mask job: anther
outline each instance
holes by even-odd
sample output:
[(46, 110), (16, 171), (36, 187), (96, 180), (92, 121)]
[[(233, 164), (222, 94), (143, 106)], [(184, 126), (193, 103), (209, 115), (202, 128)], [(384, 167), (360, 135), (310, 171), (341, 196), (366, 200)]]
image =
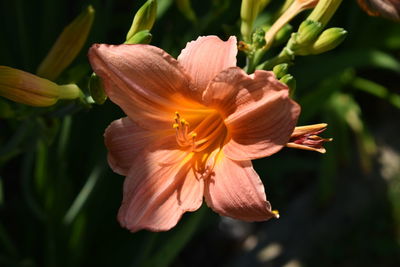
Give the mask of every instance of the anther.
[(277, 218), (277, 220), (280, 216), (278, 210), (272, 210), (273, 215), (274, 213), (275, 218)]

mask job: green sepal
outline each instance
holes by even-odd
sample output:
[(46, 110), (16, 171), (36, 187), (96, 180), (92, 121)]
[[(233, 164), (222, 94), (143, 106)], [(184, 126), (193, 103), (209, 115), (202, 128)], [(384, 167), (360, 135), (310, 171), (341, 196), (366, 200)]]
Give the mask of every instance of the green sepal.
[(150, 43), (152, 38), (152, 34), (148, 31), (150, 30), (145, 30), (138, 32), (134, 35), (128, 40), (124, 43), (127, 44), (148, 44)]

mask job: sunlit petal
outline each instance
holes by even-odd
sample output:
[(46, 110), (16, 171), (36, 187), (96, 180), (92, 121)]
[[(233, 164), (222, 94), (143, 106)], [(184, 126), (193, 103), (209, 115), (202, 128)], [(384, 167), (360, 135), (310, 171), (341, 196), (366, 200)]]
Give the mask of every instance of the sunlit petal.
[(192, 78), (192, 80), (200, 95), (204, 89), (205, 90), (208, 84), (218, 73), (227, 68), (236, 66), (236, 56), (237, 52), (236, 41), (236, 37), (232, 36), (225, 42), (220, 39), (216, 36), (206, 36), (204, 37), (200, 37), (196, 40), (188, 43), (185, 49), (183, 49), (178, 59), (178, 60)]
[[(102, 79), (104, 83), (106, 92), (110, 99), (122, 108), (127, 115), (136, 122), (143, 126), (154, 128), (159, 128), (158, 122), (163, 122), (169, 125), (174, 112), (179, 108), (196, 104), (184, 99), (182, 95), (190, 86), (189, 79), (180, 66), (178, 62), (161, 49), (148, 45), (120, 45), (116, 46), (112, 45), (97, 44), (92, 46), (89, 52), (89, 59), (94, 70)], [(153, 124), (151, 125), (145, 121), (151, 119)]]
[(231, 68), (222, 72), (216, 77), (203, 94), (203, 98), (206, 104), (210, 106), (216, 107), (225, 118), (225, 123), (228, 129), (230, 139), (224, 147), (224, 153), (229, 157), (236, 160), (244, 160), (264, 157), (275, 153), (281, 149), (288, 141), (297, 121), (300, 111), (300, 106), (288, 97), (288, 87), (277, 80), (272, 72), (264, 71), (256, 71), (254, 75), (248, 75), (238, 68)]
[(263, 185), (258, 175), (254, 170), (250, 161), (234, 161), (222, 155), (221, 154), (214, 169), (213, 175), (206, 180), (205, 191), (205, 198), (208, 206), (221, 215), (230, 217), (246, 221), (263, 221), (277, 216), (276, 212), (272, 212), (270, 203), (267, 201)]

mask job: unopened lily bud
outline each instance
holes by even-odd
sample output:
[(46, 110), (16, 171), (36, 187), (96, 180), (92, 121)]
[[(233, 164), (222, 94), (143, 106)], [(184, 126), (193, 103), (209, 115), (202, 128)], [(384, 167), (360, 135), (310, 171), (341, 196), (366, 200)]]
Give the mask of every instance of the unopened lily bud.
[(37, 75), (54, 81), (70, 64), (75, 58), (81, 50), (88, 37), (94, 18), (95, 11), (92, 6), (89, 6), (64, 29), (45, 58), (38, 67)]
[(273, 69), (273, 71), (276, 77), (279, 79), (286, 75), (288, 70), (289, 66), (287, 63), (283, 63), (283, 64), (276, 65)]
[(326, 30), (322, 33), (311, 47), (310, 52), (310, 54), (318, 54), (331, 50), (335, 48), (343, 42), (347, 35), (347, 31), (346, 31), (342, 28), (331, 28)]
[(104, 103), (106, 101), (107, 97), (107, 96), (105, 93), (104, 87), (101, 80), (99, 76), (98, 76), (94, 73), (92, 73), (92, 74), (89, 81), (89, 89), (91, 96), (95, 102), (95, 103), (100, 105)]
[(322, 27), (325, 27), (336, 11), (340, 4), (341, 4), (342, 0), (319, 0), (318, 4), (316, 6), (312, 12), (307, 19), (310, 20), (320, 22), (322, 25)]
[(152, 38), (152, 34), (148, 31), (150, 30), (143, 30), (139, 32), (138, 32), (131, 37), (130, 39), (125, 42), (125, 44), (148, 44), (150, 43)]
[(278, 46), (286, 42), (290, 37), (293, 30), (293, 27), (289, 24), (287, 24), (283, 26), (277, 33), (274, 41), (273, 46)]
[(321, 32), (323, 29), (322, 25), (320, 22), (307, 19), (300, 24), (297, 35), (296, 36), (296, 43), (301, 46), (308, 44), (316, 40), (318, 36)]
[(357, 0), (358, 3), (363, 9), (365, 11), (371, 16), (382, 16), (382, 17), (396, 21), (400, 21), (400, 1), (398, 0)]
[(0, 66), (0, 95), (6, 98), (16, 102), (32, 106), (44, 107), (53, 105), (60, 99), (75, 99), (80, 97), (81, 93), (80, 89), (75, 84), (59, 85), (49, 80), (45, 79), (24, 71), (5, 66)]
[(134, 17), (131, 27), (128, 33), (127, 32), (126, 40), (129, 40), (137, 33), (144, 30), (148, 30), (150, 31), (155, 21), (157, 13), (157, 1), (155, 0), (148, 0), (143, 5), (137, 12)]
[(290, 95), (292, 96), (293, 95), (295, 90), (296, 90), (296, 79), (290, 74), (285, 74), (279, 81), (285, 84), (289, 87), (290, 91)]
[(253, 25), (256, 18), (262, 9), (268, 4), (269, 4), (270, 0), (242, 0), (241, 9), (241, 33), (245, 42), (250, 42), (252, 30), (253, 30)]
[(258, 49), (264, 46), (265, 45), (265, 41), (264, 37), (265, 33), (264, 29), (260, 27), (257, 27), (252, 36), (252, 43), (254, 48), (257, 49)]
[(290, 4), (280, 17), (276, 20), (265, 36), (266, 44), (267, 45), (263, 48), (266, 50), (270, 48), (275, 39), (275, 37), (280, 30), (290, 21), (297, 15), (301, 12), (307, 9), (312, 8), (317, 4), (319, 0), (296, 0), (287, 2), (285, 3), (290, 3)]

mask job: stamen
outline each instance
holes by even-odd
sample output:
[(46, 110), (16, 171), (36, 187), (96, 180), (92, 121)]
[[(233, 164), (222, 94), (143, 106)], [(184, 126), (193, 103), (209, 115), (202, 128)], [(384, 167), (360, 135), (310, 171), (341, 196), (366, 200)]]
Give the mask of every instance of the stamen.
[(180, 116), (179, 112), (175, 112), (175, 115), (173, 127), (176, 131), (176, 139), (179, 146), (184, 147), (192, 146), (192, 150), (194, 150), (195, 144), (195, 138), (197, 134), (193, 132), (194, 133), (189, 134), (189, 124), (185, 119)]
[(194, 154), (191, 160), (191, 167), (197, 179), (205, 179), (212, 175), (216, 163), (221, 152), (221, 148), (227, 136), (227, 132), (223, 121), (219, 114), (215, 112), (205, 116), (199, 121), (199, 117), (193, 116), (196, 123), (192, 129), (188, 121), (187, 121), (181, 116), (179, 112), (175, 112), (174, 123), (172, 125), (176, 132), (176, 143), (185, 150), (188, 150)]

